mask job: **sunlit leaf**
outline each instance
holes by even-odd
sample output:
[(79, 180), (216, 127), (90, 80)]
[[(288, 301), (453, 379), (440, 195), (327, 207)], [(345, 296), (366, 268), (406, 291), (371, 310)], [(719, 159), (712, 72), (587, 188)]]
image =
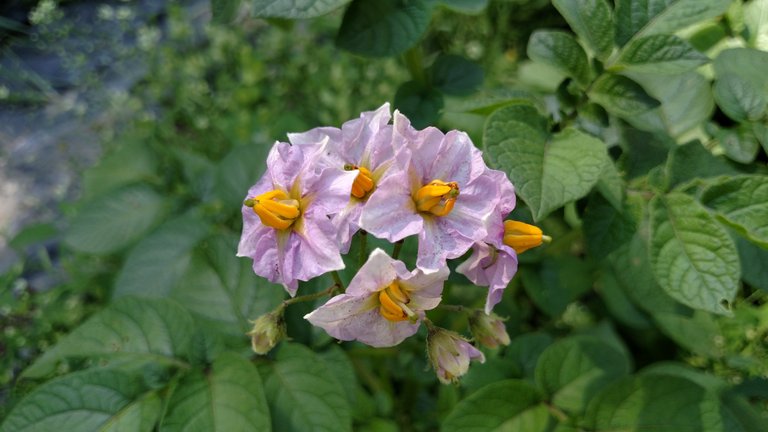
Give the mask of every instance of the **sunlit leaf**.
[(69, 358), (116, 357), (144, 360), (150, 359), (174, 365), (187, 356), (194, 329), (194, 325), (189, 313), (175, 302), (164, 299), (151, 299), (127, 297), (118, 300), (86, 321), (45, 352), (34, 364), (24, 371), (24, 376), (35, 378), (50, 373), (58, 361)]
[(110, 432), (126, 431), (149, 432), (153, 430), (162, 409), (161, 399), (153, 392), (149, 392), (142, 386), (140, 378), (117, 370), (94, 369), (71, 374), (47, 382), (43, 384), (18, 403), (0, 426), (0, 432), (66, 431), (71, 432)]
[(210, 370), (204, 373), (196, 371), (184, 377), (174, 391), (168, 404), (168, 411), (163, 420), (160, 431), (167, 432), (198, 430), (221, 431), (245, 431), (270, 430), (270, 416), (261, 379), (256, 369), (248, 360), (234, 353), (224, 353), (215, 360)]
[(586, 44), (589, 49), (599, 58), (605, 60), (612, 52), (614, 41), (614, 23), (612, 9), (605, 0), (553, 0), (553, 4), (564, 17), (572, 29)]
[(693, 308), (721, 314), (728, 314), (728, 305), (733, 299), (738, 288), (740, 268), (735, 244), (723, 227), (693, 198), (685, 194), (673, 192), (663, 197), (658, 197), (651, 202), (651, 223), (652, 235), (650, 255), (654, 273), (661, 287), (675, 299)]

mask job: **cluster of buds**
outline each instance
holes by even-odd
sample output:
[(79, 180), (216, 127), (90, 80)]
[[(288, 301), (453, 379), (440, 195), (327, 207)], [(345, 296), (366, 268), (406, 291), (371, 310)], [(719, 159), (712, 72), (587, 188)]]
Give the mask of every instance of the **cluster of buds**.
[[(500, 319), (491, 313), (517, 269), (517, 255), (548, 240), (539, 229), (525, 223), (504, 220), (515, 206), (515, 190), (505, 173), (487, 167), (480, 152), (465, 133), (457, 131), (444, 132), (432, 127), (417, 131), (399, 111), (391, 117), (388, 103), (375, 111), (362, 113), (360, 118), (345, 123), (341, 129), (326, 127), (289, 135), (290, 143), (276, 142), (267, 158), (267, 172), (248, 192), (243, 208), (244, 227), (237, 255), (252, 258), (255, 273), (283, 286), (294, 297), (299, 283), (345, 267), (341, 254), (348, 252), (352, 239), (359, 230), (396, 244), (409, 236), (418, 236), (416, 267), (410, 271), (402, 261), (378, 248), (372, 252), (343, 292), (304, 317), (339, 340), (356, 340), (375, 347), (395, 346), (416, 332), (426, 318), (425, 312), (438, 306), (449, 272), (447, 260), (462, 257), (471, 247), (473, 254), (456, 269), (476, 285), (489, 287), (484, 311), (473, 313), (470, 323), (477, 342), (492, 347), (510, 342)], [(429, 356), (442, 382), (451, 382), (465, 372), (471, 358), (483, 359), (481, 352), (455, 333), (429, 330)], [(256, 353), (268, 352), (285, 334), (281, 308), (256, 320), (251, 336)], [(456, 364), (445, 363), (452, 357)]]

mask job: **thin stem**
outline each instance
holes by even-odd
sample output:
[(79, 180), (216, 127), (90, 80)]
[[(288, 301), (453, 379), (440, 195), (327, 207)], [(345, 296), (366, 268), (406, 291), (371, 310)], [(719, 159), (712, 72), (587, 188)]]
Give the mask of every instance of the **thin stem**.
[(362, 266), (366, 261), (368, 255), (367, 252), (367, 232), (361, 229), (360, 234), (360, 241), (359, 262), (359, 266)]
[(422, 86), (426, 86), (427, 82), (427, 77), (423, 65), (423, 53), (420, 46), (416, 45), (407, 51), (403, 56), (404, 61), (409, 72), (413, 80)]
[(456, 312), (468, 312), (471, 310), (461, 305), (440, 304), (436, 307), (439, 309)]
[(399, 255), (404, 242), (404, 240), (400, 240), (396, 242), (395, 242), (392, 254), (392, 259), (397, 259)]
[(548, 403), (544, 403), (550, 413), (555, 417), (562, 423), (568, 420), (569, 418), (567, 414), (552, 404)]
[(331, 274), (336, 286), (343, 291), (345, 288), (345, 286), (339, 275), (337, 271), (332, 271)]
[(311, 301), (321, 297), (333, 294), (335, 290), (339, 287), (338, 284), (335, 284), (325, 290), (316, 293), (310, 294), (305, 295), (285, 300), (280, 307), (284, 308), (285, 307), (293, 304), (307, 301)]

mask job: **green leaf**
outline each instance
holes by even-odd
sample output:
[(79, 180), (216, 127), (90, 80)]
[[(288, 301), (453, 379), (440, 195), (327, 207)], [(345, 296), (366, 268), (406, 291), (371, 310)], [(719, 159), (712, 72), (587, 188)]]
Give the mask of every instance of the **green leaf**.
[(523, 374), (516, 361), (508, 358), (487, 358), (485, 363), (472, 365), (467, 373), (462, 377), (460, 382), (461, 386), (467, 392), (464, 394), (468, 395), (491, 384), (504, 380), (522, 378)]
[(622, 324), (635, 329), (642, 330), (646, 330), (650, 328), (652, 324), (648, 316), (633, 303), (622, 287), (614, 271), (609, 265), (603, 268), (597, 283), (596, 289), (600, 294), (607, 308), (614, 319)]
[(161, 411), (161, 401), (154, 392), (146, 393), (139, 378), (117, 370), (94, 369), (75, 373), (46, 382), (32, 392), (18, 403), (0, 426), (0, 432), (66, 431), (70, 432), (144, 431), (149, 432), (153, 430)]
[(327, 369), (344, 391), (348, 403), (350, 407), (355, 407), (359, 401), (358, 396), (359, 387), (353, 364), (351, 362), (345, 351), (337, 345), (332, 345), (329, 349), (318, 354), (318, 355)]
[(706, 389), (688, 379), (677, 376), (665, 376), (661, 378), (653, 373), (623, 380), (606, 389), (597, 396), (590, 405), (585, 421), (585, 427), (598, 432), (619, 430), (628, 432), (657, 431), (690, 431), (713, 432), (740, 431), (759, 431), (762, 426), (761, 421), (745, 420), (740, 406), (729, 402), (723, 404), (717, 392)]
[(339, 8), (350, 1), (348, 0), (251, 0), (253, 15), (259, 17), (273, 17), (295, 19), (302, 19), (318, 17)]
[(742, 268), (742, 279), (749, 284), (754, 287), (762, 290), (768, 292), (768, 268), (765, 264), (768, 260), (768, 249), (761, 248), (742, 238), (737, 238), (736, 241)]
[(764, 248), (768, 248), (768, 176), (760, 175), (742, 175), (723, 179), (707, 187), (701, 197), (702, 204), (714, 210), (722, 222), (733, 228), (745, 237)]
[(222, 159), (217, 168), (215, 184), (216, 196), (221, 199), (225, 208), (239, 209), (249, 187), (256, 183), (266, 168), (266, 161), (270, 146), (258, 143), (235, 147), (227, 156)]
[(9, 246), (19, 252), (24, 253), (25, 249), (31, 246), (36, 245), (55, 238), (59, 233), (59, 231), (53, 223), (35, 223), (26, 226), (20, 231), (14, 235), (8, 243)]
[(533, 432), (543, 432), (548, 430), (554, 422), (546, 408), (542, 403), (542, 397), (536, 389), (526, 382), (517, 380), (506, 380), (489, 385), (479, 390), (457, 404), (452, 411), (444, 420), (441, 430), (446, 432), (459, 431), (463, 432), (484, 431), (510, 431), (521, 430)]
[(670, 153), (666, 169), (670, 186), (673, 187), (698, 178), (707, 178), (728, 175), (738, 174), (738, 171), (729, 164), (726, 159), (720, 156), (715, 156), (698, 141), (694, 141), (684, 145), (674, 147)]
[(172, 394), (168, 407), (168, 414), (164, 417), (160, 431), (167, 432), (196, 430), (205, 431), (259, 431), (270, 430), (270, 415), (261, 380), (257, 370), (249, 361), (234, 353), (224, 353), (215, 360), (210, 371), (203, 373), (196, 371), (184, 377)]
[(591, 398), (607, 385), (630, 372), (629, 360), (624, 353), (613, 345), (594, 337), (571, 337), (557, 342), (546, 349), (539, 358), (535, 375), (537, 385), (549, 396), (554, 404), (566, 411), (573, 413), (583, 412)]
[(487, 120), (484, 130), (483, 145), (489, 161), (494, 167), (506, 171), (517, 188), (517, 192), (531, 209), (534, 219), (541, 220), (552, 211), (568, 202), (581, 198), (587, 194), (597, 182), (602, 172), (607, 156), (605, 145), (598, 139), (570, 128), (551, 136), (547, 132), (546, 121), (532, 106), (521, 104), (507, 106), (496, 111)]
[(203, 248), (201, 252), (194, 254), (188, 269), (171, 291), (169, 295), (205, 323), (205, 326), (231, 337), (233, 341), (242, 342), (243, 336), (250, 328), (248, 320), (252, 320), (276, 307), (284, 298), (284, 289), (280, 286), (269, 282), (253, 273), (251, 260), (236, 257), (233, 252), (237, 249), (238, 237), (230, 233), (218, 233), (201, 244)]
[(571, 28), (594, 54), (597, 58), (604, 60), (610, 55), (613, 49), (614, 37), (614, 20), (611, 8), (605, 0), (552, 0), (553, 4), (567, 21)]
[(344, 391), (319, 358), (307, 348), (298, 344), (283, 343), (277, 353), (276, 360), (270, 367), (265, 369), (264, 383), (273, 423), (280, 426), (281, 431), (292, 432), (315, 430), (340, 431), (351, 431), (351, 418)]
[(733, 48), (722, 51), (715, 59), (714, 63), (715, 75), (719, 78), (729, 75), (736, 75), (749, 84), (749, 87), (758, 91), (764, 100), (768, 97), (768, 80), (766, 80), (763, 71), (768, 70), (768, 52), (749, 48)]
[(447, 8), (464, 14), (473, 15), (477, 15), (487, 8), (489, 0), (439, 0), (439, 3)]
[(447, 54), (441, 54), (435, 61), (429, 70), (432, 78), (432, 84), (444, 93), (450, 95), (465, 96), (470, 94), (479, 88), (483, 81), (483, 70), (479, 65), (460, 56)]
[(667, 294), (663, 291), (654, 278), (649, 259), (648, 247), (642, 236), (645, 227), (641, 226), (630, 242), (613, 252), (609, 257), (609, 261), (614, 274), (619, 282), (623, 291), (638, 307), (647, 312), (653, 314), (660, 311), (669, 311), (677, 309), (677, 303)]
[(768, 0), (753, 0), (744, 5), (744, 19), (748, 35), (747, 40), (751, 47), (764, 51), (768, 49)]
[(437, 89), (431, 88), (426, 88), (414, 81), (409, 81), (402, 84), (397, 91), (394, 100), (394, 106), (410, 119), (412, 125), (416, 128), (421, 129), (436, 123), (443, 107), (443, 96)]
[(738, 127), (729, 129), (725, 128), (716, 130), (715, 136), (720, 145), (725, 151), (726, 156), (730, 159), (743, 164), (751, 164), (755, 159), (759, 149), (759, 143), (753, 133), (752, 128), (747, 125), (743, 125)]
[(210, 0), (210, 6), (212, 17), (212, 22), (218, 24), (231, 24), (237, 16), (238, 10), (242, 0)]
[(430, 20), (435, 0), (423, 0), (404, 2), (400, 0), (380, 0), (373, 2), (362, 0), (353, 0), (345, 12), (336, 41), (337, 45), (344, 49), (363, 56), (376, 57), (386, 57), (400, 54), (416, 44), (427, 30)]
[(704, 311), (690, 309), (677, 306), (676, 310), (670, 310), (653, 312), (653, 318), (660, 330), (668, 337), (680, 346), (694, 353), (711, 358), (720, 358), (723, 354), (723, 347), (717, 341), (723, 337), (720, 327), (712, 314)]
[(164, 199), (147, 185), (134, 185), (102, 196), (84, 206), (73, 219), (64, 237), (64, 242), (77, 251), (95, 254), (108, 254), (119, 250), (127, 246), (141, 237), (158, 222), (165, 212)]
[(662, 332), (681, 346), (698, 354), (710, 357), (720, 356), (720, 350), (715, 343), (716, 338), (721, 334), (712, 314), (706, 312), (693, 310), (678, 303), (663, 290), (655, 281), (649, 260), (648, 249), (639, 234), (636, 234), (632, 241), (626, 246), (619, 249), (610, 256), (611, 266), (622, 291), (638, 307), (649, 314)]
[(588, 249), (595, 259), (601, 260), (623, 244), (629, 242), (637, 228), (637, 223), (628, 209), (618, 210), (600, 195), (593, 195), (588, 204), (583, 217), (583, 229)]
[(282, 288), (254, 275), (251, 266), (250, 260), (238, 259), (231, 252), (237, 249), (230, 249), (230, 253), (226, 257), (233, 262), (236, 274), (230, 277), (237, 278), (232, 284), (226, 283), (221, 275), (215, 271), (206, 260), (198, 256), (194, 257), (188, 269), (170, 292), (170, 296), (194, 314), (209, 327), (239, 340), (243, 340), (243, 335), (251, 328), (247, 320), (252, 320), (274, 308), (283, 298), (284, 292)]
[(753, 123), (753, 131), (755, 136), (760, 143), (766, 153), (768, 153), (768, 126), (761, 123)]
[(175, 365), (188, 354), (194, 326), (189, 313), (176, 303), (165, 299), (150, 299), (127, 297), (117, 300), (74, 330), (49, 349), (27, 369), (23, 373), (24, 377), (39, 378), (51, 372), (58, 361), (69, 358), (114, 357), (158, 361)]
[(588, 93), (588, 97), (593, 101), (601, 105), (610, 113), (622, 118), (628, 118), (657, 107), (659, 106), (660, 102), (649, 95), (639, 84), (627, 77), (620, 75), (605, 73), (598, 78), (592, 85)]
[(652, 110), (639, 113), (635, 116), (625, 117), (633, 126), (646, 131), (662, 132), (673, 137), (677, 137), (700, 125), (709, 119), (714, 109), (714, 101), (712, 96), (711, 83), (708, 79), (695, 71), (674, 75), (638, 74), (626, 72), (662, 105)]
[(188, 268), (191, 257), (191, 250), (200, 240), (206, 236), (210, 227), (203, 221), (191, 215), (186, 215), (167, 222), (150, 235), (137, 244), (130, 252), (122, 268), (117, 276), (113, 296), (118, 297), (132, 294), (163, 297), (168, 295), (175, 284)]
[(542, 332), (533, 332), (521, 335), (513, 339), (505, 352), (504, 357), (514, 361), (527, 378), (533, 378), (537, 362), (542, 352), (553, 343), (553, 339), (549, 334)]
[(686, 41), (674, 35), (652, 35), (635, 39), (623, 48), (620, 53), (616, 65), (612, 66), (635, 72), (656, 74), (660, 75), (681, 73), (695, 68), (709, 61), (708, 57), (695, 49)]
[(566, 309), (569, 304), (577, 299), (591, 288), (592, 281), (589, 266), (578, 258), (570, 256), (559, 256), (542, 262), (538, 272), (532, 271), (524, 272), (522, 276), (526, 292), (537, 306), (548, 315), (555, 317), (561, 315)]
[(619, 161), (621, 162), (620, 169), (625, 172), (628, 180), (647, 175), (654, 168), (664, 163), (667, 159), (671, 148), (677, 147), (677, 144), (665, 134), (657, 133), (653, 133), (641, 131), (628, 125), (623, 125), (619, 127), (620, 139), (626, 150)]
[(560, 31), (537, 30), (530, 37), (527, 48), (527, 54), (532, 60), (552, 66), (564, 74), (573, 78), (585, 88), (591, 81), (591, 71), (585, 51), (570, 34)]
[(606, 158), (606, 161), (597, 184), (597, 189), (600, 193), (615, 209), (620, 210), (623, 208), (623, 204), (626, 186), (621, 174), (611, 158)]
[(655, 34), (668, 34), (705, 20), (715, 17), (725, 12), (730, 5), (731, 0), (618, 0), (616, 7), (616, 42), (622, 46), (632, 39)]
[(125, 185), (146, 180), (156, 176), (157, 161), (153, 153), (141, 142), (130, 141), (115, 151), (107, 155), (94, 166), (86, 170), (83, 175), (83, 194), (85, 198), (90, 199)]
[(765, 112), (768, 105), (768, 99), (767, 95), (749, 81), (738, 75), (732, 74), (724, 74), (715, 81), (714, 91), (713, 95), (716, 102), (726, 115), (736, 121), (759, 120)]
[(661, 287), (673, 298), (695, 309), (700, 309), (720, 314), (729, 314), (729, 308), (722, 303), (730, 304), (736, 294), (740, 273), (738, 257), (735, 244), (722, 226), (690, 196), (674, 192), (664, 196), (659, 196), (651, 201), (651, 242), (650, 257), (655, 276)]

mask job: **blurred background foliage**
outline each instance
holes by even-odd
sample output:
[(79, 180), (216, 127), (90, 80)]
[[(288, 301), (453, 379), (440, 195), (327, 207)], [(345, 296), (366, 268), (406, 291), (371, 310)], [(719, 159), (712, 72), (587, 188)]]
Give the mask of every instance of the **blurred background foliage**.
[[(448, 430), (605, 431), (609, 430), (708, 431), (764, 431), (768, 417), (768, 202), (766, 173), (768, 84), (768, 1), (540, 0), (335, 0), (90, 3), (16, 0), (0, 6), (0, 48), (3, 54), (0, 102), (6, 112), (25, 113), (61, 105), (70, 88), (89, 89), (66, 108), (97, 137), (99, 155), (78, 176), (64, 202), (45, 202), (57, 209), (10, 234), (7, 245), (17, 253), (0, 278), (1, 430), (169, 430)], [(512, 218), (539, 224), (555, 241), (520, 257), (520, 268), (495, 312), (505, 317), (510, 346), (485, 350), (487, 363), (474, 364), (458, 386), (440, 386), (427, 365), (423, 331), (395, 348), (375, 349), (356, 343), (339, 344), (301, 319), (314, 305), (301, 303), (287, 308), (289, 340), (265, 357), (252, 356), (246, 334), (252, 321), (284, 300), (284, 290), (252, 274), (249, 261), (234, 257), (241, 226), (240, 205), (246, 191), (262, 174), (268, 149), (288, 132), (341, 123), (390, 100), (417, 125), (467, 130), (491, 166), (508, 172), (521, 198)], [(453, 273), (443, 302), (481, 308), (486, 292)], [(49, 58), (66, 58), (52, 78), (23, 60), (33, 48)], [(440, 325), (468, 335), (465, 315), (437, 310), (429, 316)], [(328, 276), (302, 284), (300, 293), (318, 292), (333, 284)], [(359, 244), (354, 242), (343, 278), (347, 283), (355, 273)], [(407, 240), (403, 258), (412, 267), (416, 240)], [(107, 37), (81, 25), (85, 16), (98, 22)], [(73, 33), (93, 42), (85, 52), (74, 46)], [(391, 245), (370, 238), (368, 248)]]

